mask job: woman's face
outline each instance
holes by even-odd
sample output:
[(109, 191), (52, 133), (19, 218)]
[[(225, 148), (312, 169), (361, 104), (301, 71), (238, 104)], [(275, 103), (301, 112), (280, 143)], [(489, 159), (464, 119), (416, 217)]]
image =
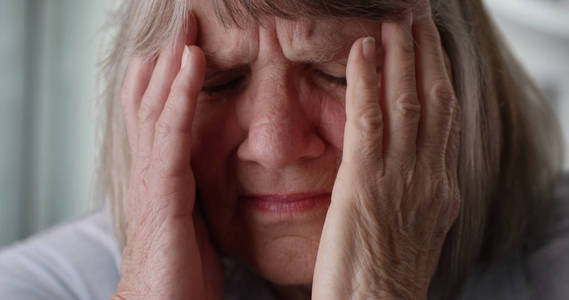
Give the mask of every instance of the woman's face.
[(279, 285), (307, 284), (311, 282), (318, 245), (334, 182), (341, 158), (345, 117), (345, 70), (349, 51), (353, 42), (360, 37), (370, 35), (380, 41), (380, 22), (327, 20), (315, 21), (287, 21), (276, 18), (266, 18), (262, 26), (252, 23), (241, 28), (224, 28), (215, 16), (209, 0), (194, 1), (194, 11), (200, 23), (198, 44), (206, 54), (208, 67), (203, 91), (200, 95), (193, 128), (192, 145), (192, 165), (197, 184), (199, 202), (214, 240), (223, 253), (237, 258), (250, 266), (267, 279)]

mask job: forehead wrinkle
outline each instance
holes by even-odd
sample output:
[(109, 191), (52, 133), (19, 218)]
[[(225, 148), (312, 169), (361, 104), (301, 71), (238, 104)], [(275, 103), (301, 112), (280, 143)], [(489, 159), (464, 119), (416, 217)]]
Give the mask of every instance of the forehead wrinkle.
[[(289, 60), (295, 62), (318, 64), (324, 64), (337, 61), (341, 64), (346, 64), (349, 52), (354, 41), (363, 36), (373, 35), (373, 30), (366, 26), (367, 22), (343, 22), (346, 20), (336, 19), (331, 21), (317, 22), (310, 20), (286, 20), (277, 18), (276, 31), (282, 53)], [(242, 66), (252, 63), (258, 55), (259, 47), (258, 42), (259, 23), (254, 30), (252, 27), (242, 30), (226, 32), (232, 37), (222, 39), (218, 37), (203, 48), (208, 64), (208, 70), (224, 70)], [(350, 26), (352, 30), (347, 29)]]
[[(334, 30), (338, 27), (342, 27), (343, 21), (336, 19), (332, 21), (326, 21), (318, 23), (312, 20), (305, 19), (303, 20), (281, 20), (284, 30), (279, 30), (279, 40), (282, 40), (283, 52), (288, 59), (301, 62), (320, 64), (327, 63), (338, 59), (345, 54), (350, 45), (346, 45), (350, 38), (342, 31)], [(286, 30), (291, 30), (287, 34)], [(331, 31), (336, 34), (330, 34)]]
[(307, 19), (303, 19), (301, 20), (295, 20), (297, 21), (289, 20), (282, 20), (284, 21), (280, 24), (292, 24), (292, 29), (293, 34), (291, 36), (294, 41), (295, 38), (304, 39), (310, 39), (314, 33), (315, 25), (314, 21)]
[(233, 29), (234, 30), (222, 30), (223, 34), (218, 34), (214, 37), (202, 39), (203, 43), (200, 47), (201, 47), (205, 55), (208, 69), (215, 69), (219, 70), (228, 69), (240, 65), (244, 65), (251, 62), (256, 57), (258, 48), (258, 33), (250, 31), (246, 31)]
[[(381, 36), (381, 29), (379, 21), (359, 20), (352, 19), (353, 23), (345, 19), (341, 19), (332, 26), (337, 30), (332, 30), (332, 34), (320, 34), (320, 35), (324, 41), (324, 46), (329, 47), (315, 48), (316, 52), (321, 51), (321, 55), (319, 61), (321, 63), (328, 63), (333, 61), (337, 61), (341, 59), (341, 64), (347, 65), (348, 56), (354, 42), (361, 37), (372, 36), (379, 40)], [(350, 26), (354, 29), (349, 30)]]

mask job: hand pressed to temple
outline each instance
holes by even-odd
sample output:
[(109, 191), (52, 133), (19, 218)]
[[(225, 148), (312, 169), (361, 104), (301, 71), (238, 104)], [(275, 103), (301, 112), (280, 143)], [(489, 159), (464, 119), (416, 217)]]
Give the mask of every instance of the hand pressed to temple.
[(205, 59), (201, 50), (194, 45), (198, 31), (196, 18), (192, 15), (188, 24), (189, 32), (182, 30), (177, 38), (164, 46), (156, 60), (140, 56), (133, 56), (123, 85), (122, 96), (123, 107), (133, 159), (127, 203), (128, 217), (125, 248), (123, 252), (121, 266), (122, 277), (113, 299), (221, 299), (223, 295), (223, 278), (219, 258), (209, 239), (209, 234), (201, 217), (195, 208), (196, 185), (190, 162), (191, 131), (196, 102), (203, 83), (205, 72)]
[(376, 73), (376, 44), (373, 38), (361, 38), (352, 47), (347, 70), (348, 84), (346, 99), (346, 120), (342, 162), (334, 186), (331, 203), (326, 219), (318, 252), (312, 292), (313, 299), (426, 299), (430, 282), (435, 271), (446, 235), (458, 215), (461, 199), (458, 183), (458, 152), (460, 140), (460, 118), (459, 107), (450, 78), (448, 64), (443, 51), (437, 29), (433, 23), (427, 3), (400, 22), (382, 24), (382, 48), (383, 60), (381, 76)]

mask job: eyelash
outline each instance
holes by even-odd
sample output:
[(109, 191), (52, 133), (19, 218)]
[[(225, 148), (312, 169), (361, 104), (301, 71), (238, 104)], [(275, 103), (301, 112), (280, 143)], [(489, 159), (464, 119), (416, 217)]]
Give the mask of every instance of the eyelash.
[(245, 79), (245, 76), (239, 76), (220, 84), (209, 86), (204, 86), (202, 87), (202, 91), (206, 94), (214, 94), (221, 93), (230, 89), (234, 88), (240, 84), (243, 79)]
[[(224, 83), (210, 86), (204, 86), (201, 91), (206, 94), (211, 95), (221, 93), (232, 89), (238, 86), (245, 78), (245, 76), (239, 76)], [(342, 87), (347, 87), (347, 81), (346, 77), (336, 77), (318, 70), (315, 72), (321, 77), (330, 83), (330, 84), (335, 85)]]
[(347, 81), (346, 77), (337, 77), (318, 70), (317, 72), (319, 76), (326, 80), (330, 83), (334, 85), (337, 85), (342, 87), (346, 87), (347, 85)]

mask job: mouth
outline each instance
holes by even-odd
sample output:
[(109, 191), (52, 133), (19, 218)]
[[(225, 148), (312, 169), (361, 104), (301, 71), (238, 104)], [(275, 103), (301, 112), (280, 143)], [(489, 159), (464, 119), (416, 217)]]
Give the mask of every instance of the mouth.
[(297, 220), (303, 218), (312, 218), (326, 212), (331, 200), (331, 192), (327, 191), (316, 191), (314, 192), (293, 193), (285, 194), (265, 194), (261, 195), (253, 194), (243, 195), (238, 198), (242, 206), (246, 210), (248, 215), (253, 216), (257, 221), (268, 222)]

